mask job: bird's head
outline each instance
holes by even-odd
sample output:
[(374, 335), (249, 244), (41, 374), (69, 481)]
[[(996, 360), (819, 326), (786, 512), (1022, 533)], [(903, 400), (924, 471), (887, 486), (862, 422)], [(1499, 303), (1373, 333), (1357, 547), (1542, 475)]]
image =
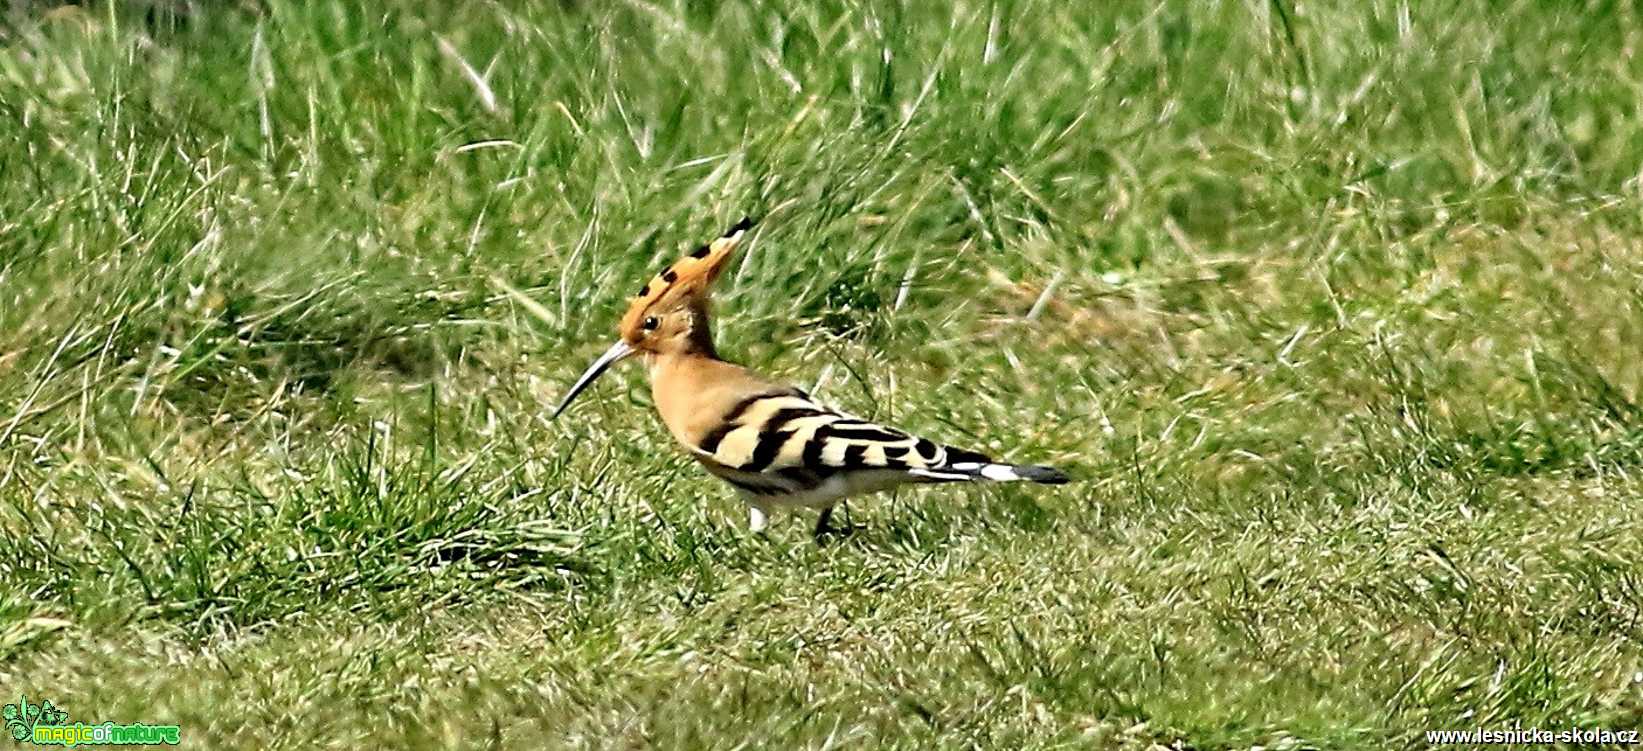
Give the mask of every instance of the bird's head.
[(575, 397), (615, 363), (637, 354), (662, 355), (713, 352), (708, 312), (711, 287), (753, 224), (752, 219), (744, 218), (721, 237), (670, 265), (640, 289), (629, 305), (618, 326), (619, 339), (579, 377), (554, 413), (555, 418), (566, 409)]

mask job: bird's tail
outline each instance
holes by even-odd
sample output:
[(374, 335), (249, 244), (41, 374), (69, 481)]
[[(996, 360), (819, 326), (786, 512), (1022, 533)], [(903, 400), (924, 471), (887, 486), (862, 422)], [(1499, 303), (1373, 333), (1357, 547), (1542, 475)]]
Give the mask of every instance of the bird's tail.
[(978, 452), (955, 448), (946, 447), (946, 462), (941, 465), (913, 472), (933, 482), (968, 481), (993, 481), (1004, 482), (1029, 481), (1044, 484), (1066, 484), (1071, 478), (1059, 469), (1043, 465), (1022, 465), (998, 462)]

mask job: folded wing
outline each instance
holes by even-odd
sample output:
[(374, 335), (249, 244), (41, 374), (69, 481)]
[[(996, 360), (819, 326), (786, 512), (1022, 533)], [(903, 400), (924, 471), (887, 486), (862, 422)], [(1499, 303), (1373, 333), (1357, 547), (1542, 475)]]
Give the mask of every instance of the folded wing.
[(742, 399), (693, 448), (709, 471), (754, 495), (789, 495), (813, 490), (837, 475), (872, 477), (872, 485), (891, 486), (902, 482), (1027, 481), (1054, 484), (1068, 481), (1066, 475), (1050, 467), (1001, 464), (980, 453), (946, 446), (818, 404), (798, 389), (775, 389)]

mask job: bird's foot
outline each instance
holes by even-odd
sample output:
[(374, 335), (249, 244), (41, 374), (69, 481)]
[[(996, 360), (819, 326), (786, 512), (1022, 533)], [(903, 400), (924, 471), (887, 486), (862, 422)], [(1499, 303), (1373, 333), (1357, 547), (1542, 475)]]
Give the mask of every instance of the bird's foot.
[(813, 535), (815, 543), (819, 546), (825, 545), (830, 538), (845, 538), (855, 533), (859, 527), (851, 523), (847, 518), (842, 525), (835, 526), (832, 522), (832, 518), (834, 507), (826, 507), (820, 513)]

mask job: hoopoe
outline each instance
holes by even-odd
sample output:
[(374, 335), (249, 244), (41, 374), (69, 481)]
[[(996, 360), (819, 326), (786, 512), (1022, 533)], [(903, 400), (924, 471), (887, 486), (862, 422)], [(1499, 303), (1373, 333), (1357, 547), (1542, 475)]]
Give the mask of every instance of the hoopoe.
[(847, 497), (880, 491), (904, 484), (985, 481), (1027, 481), (1058, 485), (1070, 479), (1054, 467), (996, 462), (982, 453), (943, 445), (821, 405), (800, 389), (777, 382), (720, 358), (714, 348), (709, 319), (709, 290), (754, 222), (745, 218), (718, 239), (669, 266), (639, 290), (619, 323), (619, 339), (576, 380), (553, 414), (556, 419), (574, 399), (614, 363), (641, 354), (648, 368), (654, 404), (671, 435), (708, 471), (737, 488), (748, 503), (751, 530), (762, 533), (776, 508), (820, 508), (815, 534), (819, 541), (828, 531), (833, 506)]

